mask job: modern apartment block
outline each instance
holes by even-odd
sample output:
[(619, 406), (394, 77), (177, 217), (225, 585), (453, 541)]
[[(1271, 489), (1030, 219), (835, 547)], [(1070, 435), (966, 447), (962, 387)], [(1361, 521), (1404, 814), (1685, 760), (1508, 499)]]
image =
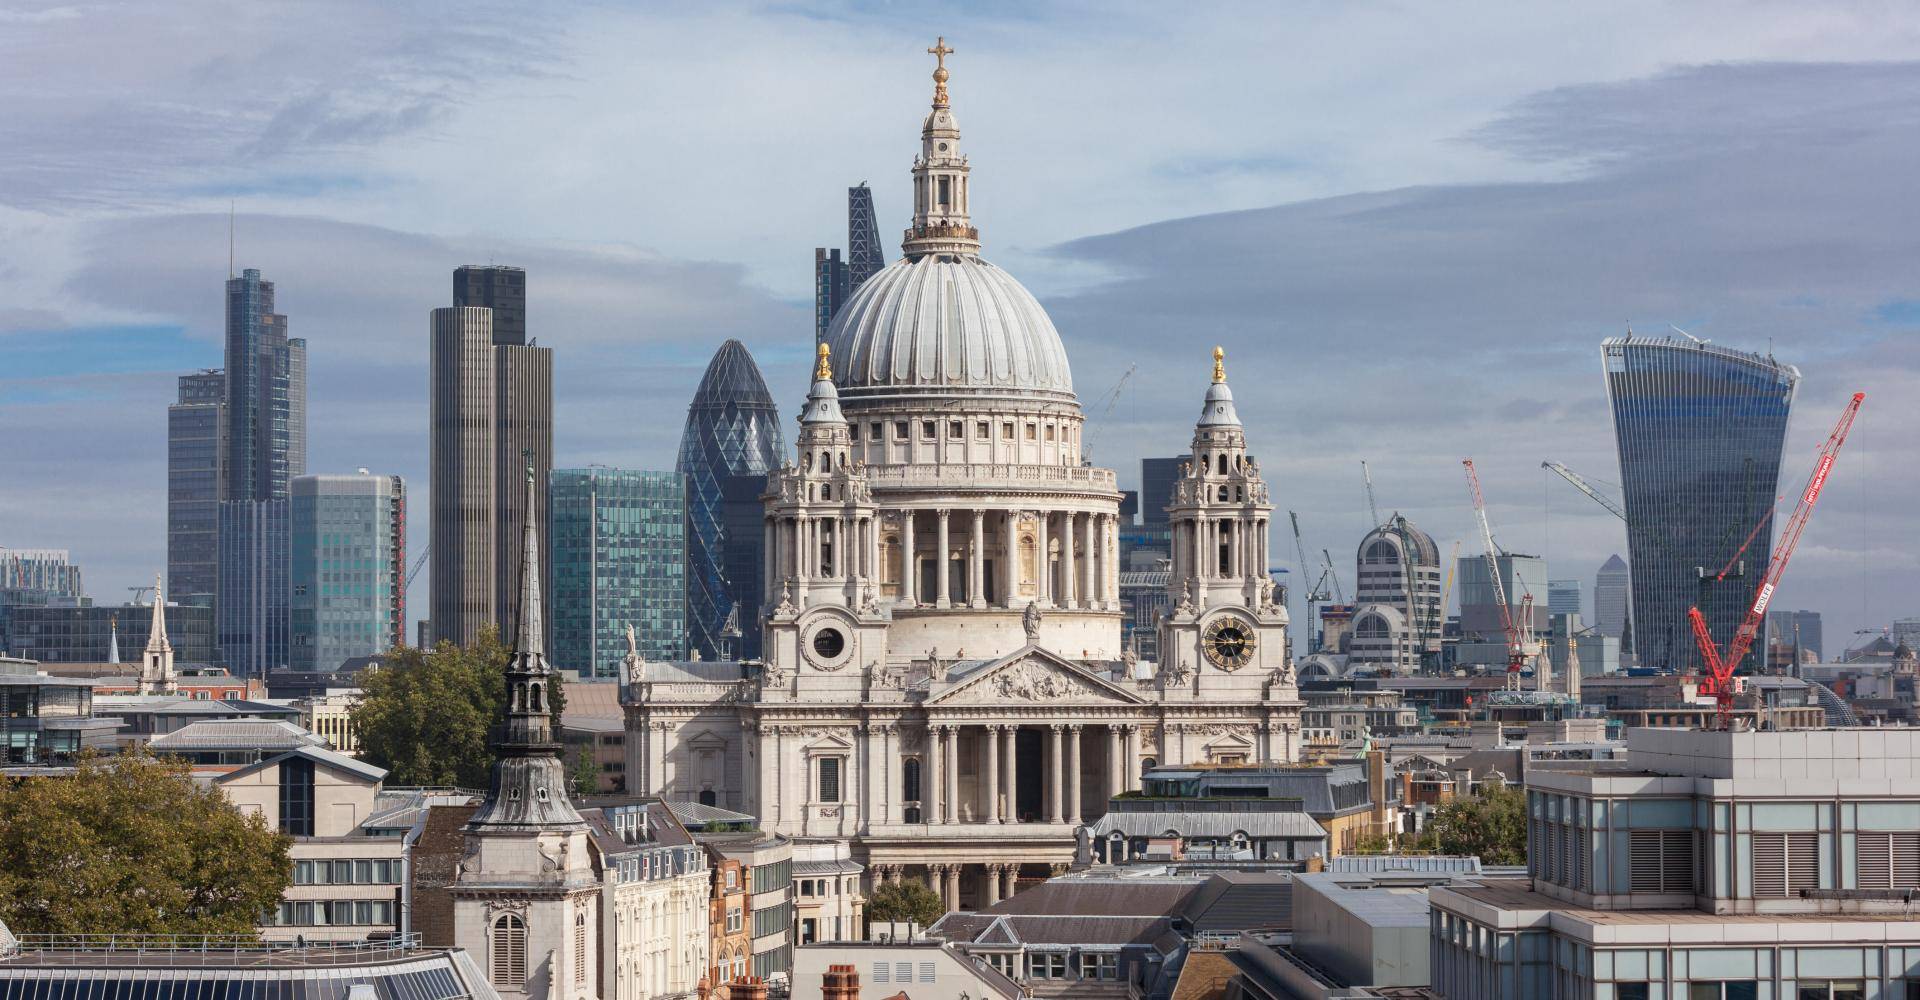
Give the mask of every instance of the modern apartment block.
[[(0, 546), (0, 592), (32, 592), (46, 599), (62, 598), (78, 598), (84, 595), (80, 566), (73, 562), (69, 551), (64, 549), (8, 549)], [(0, 604), (5, 604), (5, 598), (0, 596)]]
[(1488, 879), (1476, 885), (1431, 889), (1434, 993), (1457, 1000), (1655, 1000), (1903, 1000), (1920, 994), (1920, 924), (1911, 911), (1920, 876), (1920, 733), (1904, 729), (1834, 729), (1780, 733), (1633, 728), (1626, 762), (1528, 772), (1528, 879)]
[[(1635, 651), (1642, 666), (1699, 672), (1702, 668), (1687, 612), (1698, 604), (1717, 643), (1729, 642), (1744, 615), (1769, 559), (1783, 446), (1800, 372), (1772, 358), (1680, 337), (1630, 337), (1606, 339), (1602, 347), (1605, 380), (1613, 415), (1627, 518)], [(1755, 648), (1766, 650), (1765, 635)]]
[(557, 666), (599, 679), (618, 679), (631, 627), (641, 656), (653, 660), (677, 660), (686, 657), (686, 496), (683, 476), (676, 473), (589, 468), (555, 470), (550, 481), (553, 598), (550, 605), (553, 659)]
[(406, 493), (399, 476), (363, 474), (302, 476), (293, 481), (291, 504), (291, 666), (297, 670), (331, 672), (350, 658), (378, 655), (406, 641), (404, 579), (406, 571)]

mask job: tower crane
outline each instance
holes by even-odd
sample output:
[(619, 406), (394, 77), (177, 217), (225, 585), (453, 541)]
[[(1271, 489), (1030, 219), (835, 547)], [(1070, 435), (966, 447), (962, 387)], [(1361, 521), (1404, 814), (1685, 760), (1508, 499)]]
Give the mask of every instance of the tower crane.
[[(1476, 469), (1471, 459), (1464, 459), (1463, 463), (1470, 488), (1474, 508), (1484, 544), (1486, 564), (1506, 643), (1508, 657), (1506, 686), (1508, 690), (1518, 690), (1521, 672), (1531, 658), (1538, 654), (1537, 644), (1532, 643), (1529, 637), (1523, 638), (1521, 630), (1514, 620), (1500, 575), (1497, 559), (1498, 553), (1486, 514), (1484, 500)], [(1531, 595), (1527, 594), (1523, 606), (1529, 627), (1531, 623)]]
[[(1329, 594), (1325, 587), (1330, 570), (1330, 566), (1305, 593), (1308, 635), (1313, 635), (1318, 623), (1315, 613), (1319, 604), (1328, 600)], [(1297, 564), (1303, 584), (1307, 570), (1307, 560), (1298, 519), (1297, 512), (1289, 511), (1289, 515), (1296, 548)]]
[(1345, 603), (1344, 598), (1338, 580), (1336, 570), (1328, 549), (1323, 548), (1323, 558), (1325, 567), (1322, 578), (1331, 582), (1332, 592), (1335, 603)]
[(424, 546), (419, 556), (409, 570), (402, 585), (402, 593), (408, 590), (417, 575), (424, 567), (431, 553), (431, 542)]
[(1123, 389), (1137, 370), (1137, 364), (1131, 362), (1126, 370), (1115, 384), (1095, 402), (1103, 404), (1097, 420), (1089, 421), (1090, 425), (1086, 433), (1082, 453), (1083, 461), (1091, 461), (1094, 442), (1100, 430), (1116, 405)]
[(1379, 517), (1368, 463), (1364, 459), (1361, 462), (1367, 500), (1372, 521), (1369, 530), (1380, 527), (1382, 523)]
[(156, 587), (149, 585), (136, 585), (125, 588), (132, 592), (132, 598), (131, 603), (136, 605), (142, 603), (142, 598), (144, 594), (151, 591), (155, 591)]
[(1688, 615), (1700, 653), (1709, 670), (1708, 691), (1716, 700), (1716, 722), (1722, 728), (1730, 728), (1731, 721), (1734, 672), (1751, 647), (1764, 623), (1766, 611), (1831, 472), (1836, 458), (1864, 401), (1864, 393), (1856, 392), (1820, 450), (1815, 467), (1771, 556), (1765, 573), (1746, 615), (1723, 653), (1716, 647), (1705, 618), (1697, 605), (1689, 609)]
[(1446, 608), (1450, 595), (1462, 542), (1455, 540), (1448, 561), (1441, 602), (1441, 614), (1444, 618)]
[(1549, 460), (1542, 462), (1542, 468), (1548, 469), (1558, 474), (1578, 490), (1599, 504), (1615, 516), (1623, 521), (1627, 520), (1627, 514), (1622, 504), (1596, 489), (1585, 479), (1561, 463)]

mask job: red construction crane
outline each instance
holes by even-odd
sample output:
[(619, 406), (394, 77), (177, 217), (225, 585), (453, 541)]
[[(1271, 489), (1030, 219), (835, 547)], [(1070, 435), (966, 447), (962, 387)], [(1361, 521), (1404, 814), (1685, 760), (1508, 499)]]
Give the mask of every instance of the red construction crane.
[(1752, 646), (1765, 619), (1766, 610), (1810, 517), (1864, 398), (1864, 393), (1856, 392), (1819, 452), (1818, 461), (1772, 554), (1767, 569), (1745, 618), (1728, 644), (1724, 655), (1716, 648), (1704, 616), (1697, 606), (1690, 608), (1689, 617), (1697, 644), (1709, 671), (1706, 688), (1717, 702), (1717, 723), (1722, 728), (1729, 728), (1731, 721), (1734, 672)]
[[(1484, 557), (1505, 637), (1508, 655), (1507, 684), (1508, 689), (1518, 689), (1520, 676), (1530, 656), (1522, 637), (1521, 629), (1513, 620), (1497, 562), (1498, 551), (1487, 519), (1482, 491), (1472, 459), (1464, 459), (1463, 463), (1471, 491), (1472, 501), (1484, 542)], [(1531, 595), (1528, 596), (1524, 612), (1527, 622), (1531, 623)]]

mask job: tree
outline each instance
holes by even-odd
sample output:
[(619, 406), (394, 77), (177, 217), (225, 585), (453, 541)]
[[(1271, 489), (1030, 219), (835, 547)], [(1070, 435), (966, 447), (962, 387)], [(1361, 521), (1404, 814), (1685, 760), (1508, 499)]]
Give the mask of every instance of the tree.
[(219, 789), (196, 784), (183, 761), (159, 759), (141, 751), (113, 757), (83, 755), (71, 776), (28, 778), (0, 784), (0, 920), (16, 933), (138, 933), (251, 935), (259, 915), (276, 909), (292, 874), (288, 837), (269, 827), (260, 815), (242, 816)]
[(599, 768), (594, 759), (591, 750), (587, 747), (580, 747), (575, 758), (571, 776), (572, 791), (575, 796), (588, 796), (598, 793)]
[(910, 921), (924, 928), (939, 920), (945, 914), (946, 909), (939, 895), (922, 883), (915, 881), (903, 881), (895, 883), (884, 883), (874, 888), (867, 898), (866, 913), (869, 922), (901, 922)]
[[(504, 717), (506, 692), (504, 672), (511, 651), (500, 642), (496, 628), (484, 627), (472, 645), (464, 647), (446, 641), (431, 649), (395, 647), (381, 666), (360, 673), (362, 695), (350, 714), (361, 744), (361, 758), (389, 771), (388, 784), (486, 788), (494, 756), (488, 744), (490, 729)], [(557, 730), (566, 699), (560, 674), (555, 673), (549, 686), (550, 716)]]
[(1526, 808), (1524, 792), (1499, 782), (1485, 782), (1471, 795), (1452, 799), (1438, 808), (1427, 832), (1435, 850), (1442, 854), (1478, 856), (1485, 865), (1516, 865), (1526, 863)]

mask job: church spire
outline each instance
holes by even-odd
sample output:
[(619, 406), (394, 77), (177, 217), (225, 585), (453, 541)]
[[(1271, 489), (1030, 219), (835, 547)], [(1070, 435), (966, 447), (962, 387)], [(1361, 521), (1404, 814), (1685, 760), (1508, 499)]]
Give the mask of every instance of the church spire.
[(118, 639), (117, 622), (117, 615), (110, 615), (110, 642), (107, 663), (116, 665), (121, 663)]
[(915, 207), (912, 226), (906, 231), (902, 252), (910, 258), (936, 254), (978, 255), (980, 244), (978, 232), (969, 219), (969, 165), (959, 146), (960, 132), (950, 106), (947, 84), (950, 74), (943, 61), (955, 51), (941, 37), (927, 52), (936, 56), (937, 63), (933, 76), (935, 87), (931, 109), (922, 126), (922, 150), (912, 169)]
[(177, 693), (177, 681), (174, 670), (174, 652), (167, 637), (165, 615), (165, 601), (161, 577), (156, 575), (149, 639), (143, 653), (138, 693), (145, 695), (164, 695)]
[[(505, 671), (506, 701), (503, 721), (493, 742), (495, 758), (487, 797), (468, 825), (472, 828), (510, 829), (517, 831), (577, 827), (582, 821), (568, 799), (565, 772), (552, 728), (552, 693), (558, 679), (545, 656), (536, 522), (529, 516), (525, 527), (520, 572), (520, 619)], [(525, 510), (533, 510), (535, 484), (533, 468), (527, 467)]]

